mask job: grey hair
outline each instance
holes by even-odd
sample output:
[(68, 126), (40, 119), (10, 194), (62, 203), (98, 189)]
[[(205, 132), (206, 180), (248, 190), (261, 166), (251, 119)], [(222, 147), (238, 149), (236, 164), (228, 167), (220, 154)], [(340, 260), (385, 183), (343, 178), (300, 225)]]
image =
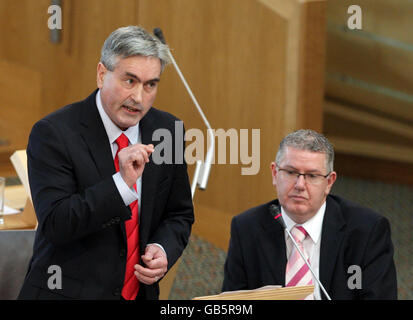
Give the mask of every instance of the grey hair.
[(169, 49), (167, 45), (162, 43), (159, 39), (149, 33), (141, 27), (137, 26), (128, 26), (119, 28), (111, 33), (104, 43), (101, 52), (101, 61), (109, 71), (113, 71), (115, 68), (119, 58), (124, 59), (133, 56), (149, 56), (159, 58), (161, 63), (161, 72), (163, 71), (165, 66), (170, 62), (169, 53)]
[(313, 130), (307, 129), (301, 129), (287, 135), (281, 142), (277, 153), (275, 163), (279, 165), (285, 154), (286, 147), (290, 147), (295, 148), (300, 150), (304, 150), (314, 152), (322, 153), (326, 154), (326, 167), (329, 172), (332, 172), (334, 169), (334, 147), (325, 136)]

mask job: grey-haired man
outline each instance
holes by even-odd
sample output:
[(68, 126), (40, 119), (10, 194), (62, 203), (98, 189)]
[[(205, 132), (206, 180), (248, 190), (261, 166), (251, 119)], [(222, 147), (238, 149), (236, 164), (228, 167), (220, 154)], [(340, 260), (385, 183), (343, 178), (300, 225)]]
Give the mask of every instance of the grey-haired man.
[[(189, 182), (185, 163), (155, 164), (151, 157), (159, 141), (153, 141), (153, 132), (158, 129), (168, 129), (174, 138), (176, 117), (152, 107), (155, 99), (162, 71), (168, 62), (168, 48), (142, 28), (133, 26), (116, 29), (104, 43), (100, 61), (97, 67), (97, 90), (84, 100), (61, 108), (36, 123), (32, 129), (27, 150), (30, 187), (39, 224), (36, 236), (33, 254), (19, 299), (157, 299), (159, 295), (159, 281), (177, 260), (187, 244), (194, 218)], [(183, 144), (183, 136), (181, 141), (173, 141), (171, 149), (175, 151), (175, 143)], [(60, 272), (54, 274), (48, 273), (51, 266)]]
[(303, 285), (315, 285), (315, 291), (307, 298), (326, 299), (325, 294), (320, 289), (310, 270), (282, 226), (274, 220), (270, 207), (274, 205), (279, 206), (286, 225), (331, 299), (397, 299), (396, 271), (393, 259), (393, 248), (388, 220), (373, 211), (336, 196), (329, 194), (337, 176), (333, 168), (334, 156), (334, 149), (326, 137), (312, 130), (299, 130), (286, 136), (281, 143), (275, 161), (270, 164), (273, 184), (277, 192), (278, 199), (248, 210), (233, 219), (231, 227), (231, 238), (226, 262), (223, 287), (224, 291), (247, 289), (253, 289), (266, 285), (298, 286)]

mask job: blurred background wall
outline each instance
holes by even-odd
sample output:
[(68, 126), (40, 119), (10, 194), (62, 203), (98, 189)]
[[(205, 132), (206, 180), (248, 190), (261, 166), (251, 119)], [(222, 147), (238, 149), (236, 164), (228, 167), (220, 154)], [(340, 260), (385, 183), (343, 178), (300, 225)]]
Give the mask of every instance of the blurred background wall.
[[(213, 294), (220, 291), (223, 263), (228, 243), (231, 218), (242, 211), (276, 197), (271, 181), (269, 168), (283, 135), (300, 128), (310, 128), (323, 132), (336, 147), (336, 169), (339, 179), (333, 191), (375, 209), (390, 218), (395, 246), (400, 298), (413, 298), (412, 251), (412, 236), (407, 226), (413, 226), (413, 71), (413, 41), (409, 33), (413, 25), (413, 20), (409, 17), (413, 4), (407, 0), (305, 0), (86, 0), (35, 0), (0, 0), (0, 175), (8, 177), (10, 183), (19, 183), (8, 158), (15, 150), (26, 148), (28, 135), (33, 124), (43, 116), (69, 103), (83, 99), (96, 88), (96, 68), (103, 42), (113, 29), (128, 25), (141, 25), (148, 30), (161, 27), (174, 56), (211, 124), (213, 129), (249, 129), (248, 151), (251, 156), (251, 129), (260, 129), (260, 171), (254, 175), (241, 175), (242, 164), (229, 164), (229, 139), (227, 139), (227, 164), (213, 165), (207, 189), (196, 193), (194, 199), (196, 220), (191, 241), (180, 262), (166, 280), (162, 297), (187, 299), (196, 295)], [(199, 128), (206, 134), (206, 129), (174, 69), (170, 65), (163, 75), (155, 106), (172, 113), (184, 120), (186, 129)], [(53, 43), (50, 38), (54, 32), (48, 29), (49, 6), (58, 3), (62, 10), (62, 29), (57, 31), (60, 41)], [(350, 30), (348, 7), (355, 4), (362, 9), (362, 29)], [(189, 165), (191, 178), (195, 165)]]

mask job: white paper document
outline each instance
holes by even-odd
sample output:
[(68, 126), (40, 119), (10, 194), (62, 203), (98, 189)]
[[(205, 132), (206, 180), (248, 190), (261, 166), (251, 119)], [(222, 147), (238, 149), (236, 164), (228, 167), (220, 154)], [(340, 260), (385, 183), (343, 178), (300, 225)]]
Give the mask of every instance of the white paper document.
[(4, 210), (3, 215), (8, 215), (20, 213), (20, 211), (8, 206), (4, 205)]

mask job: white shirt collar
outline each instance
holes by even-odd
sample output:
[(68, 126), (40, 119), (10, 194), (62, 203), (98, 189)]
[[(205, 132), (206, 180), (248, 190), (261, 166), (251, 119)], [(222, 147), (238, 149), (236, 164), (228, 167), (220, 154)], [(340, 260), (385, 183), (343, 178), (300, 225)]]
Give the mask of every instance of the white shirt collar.
[(123, 131), (110, 119), (103, 107), (101, 99), (100, 90), (97, 91), (96, 98), (96, 104), (103, 123), (109, 139), (109, 143), (113, 144), (119, 136), (123, 133), (127, 136), (131, 144), (135, 144), (138, 142), (139, 132), (139, 122), (134, 126), (128, 128), (127, 130)]
[(325, 200), (320, 208), (314, 216), (303, 224), (296, 224), (289, 216), (282, 206), (281, 207), (282, 214), (286, 225), (289, 231), (295, 226), (299, 225), (303, 226), (315, 244), (319, 241), (321, 234), (324, 215), (325, 213), (326, 204)]

